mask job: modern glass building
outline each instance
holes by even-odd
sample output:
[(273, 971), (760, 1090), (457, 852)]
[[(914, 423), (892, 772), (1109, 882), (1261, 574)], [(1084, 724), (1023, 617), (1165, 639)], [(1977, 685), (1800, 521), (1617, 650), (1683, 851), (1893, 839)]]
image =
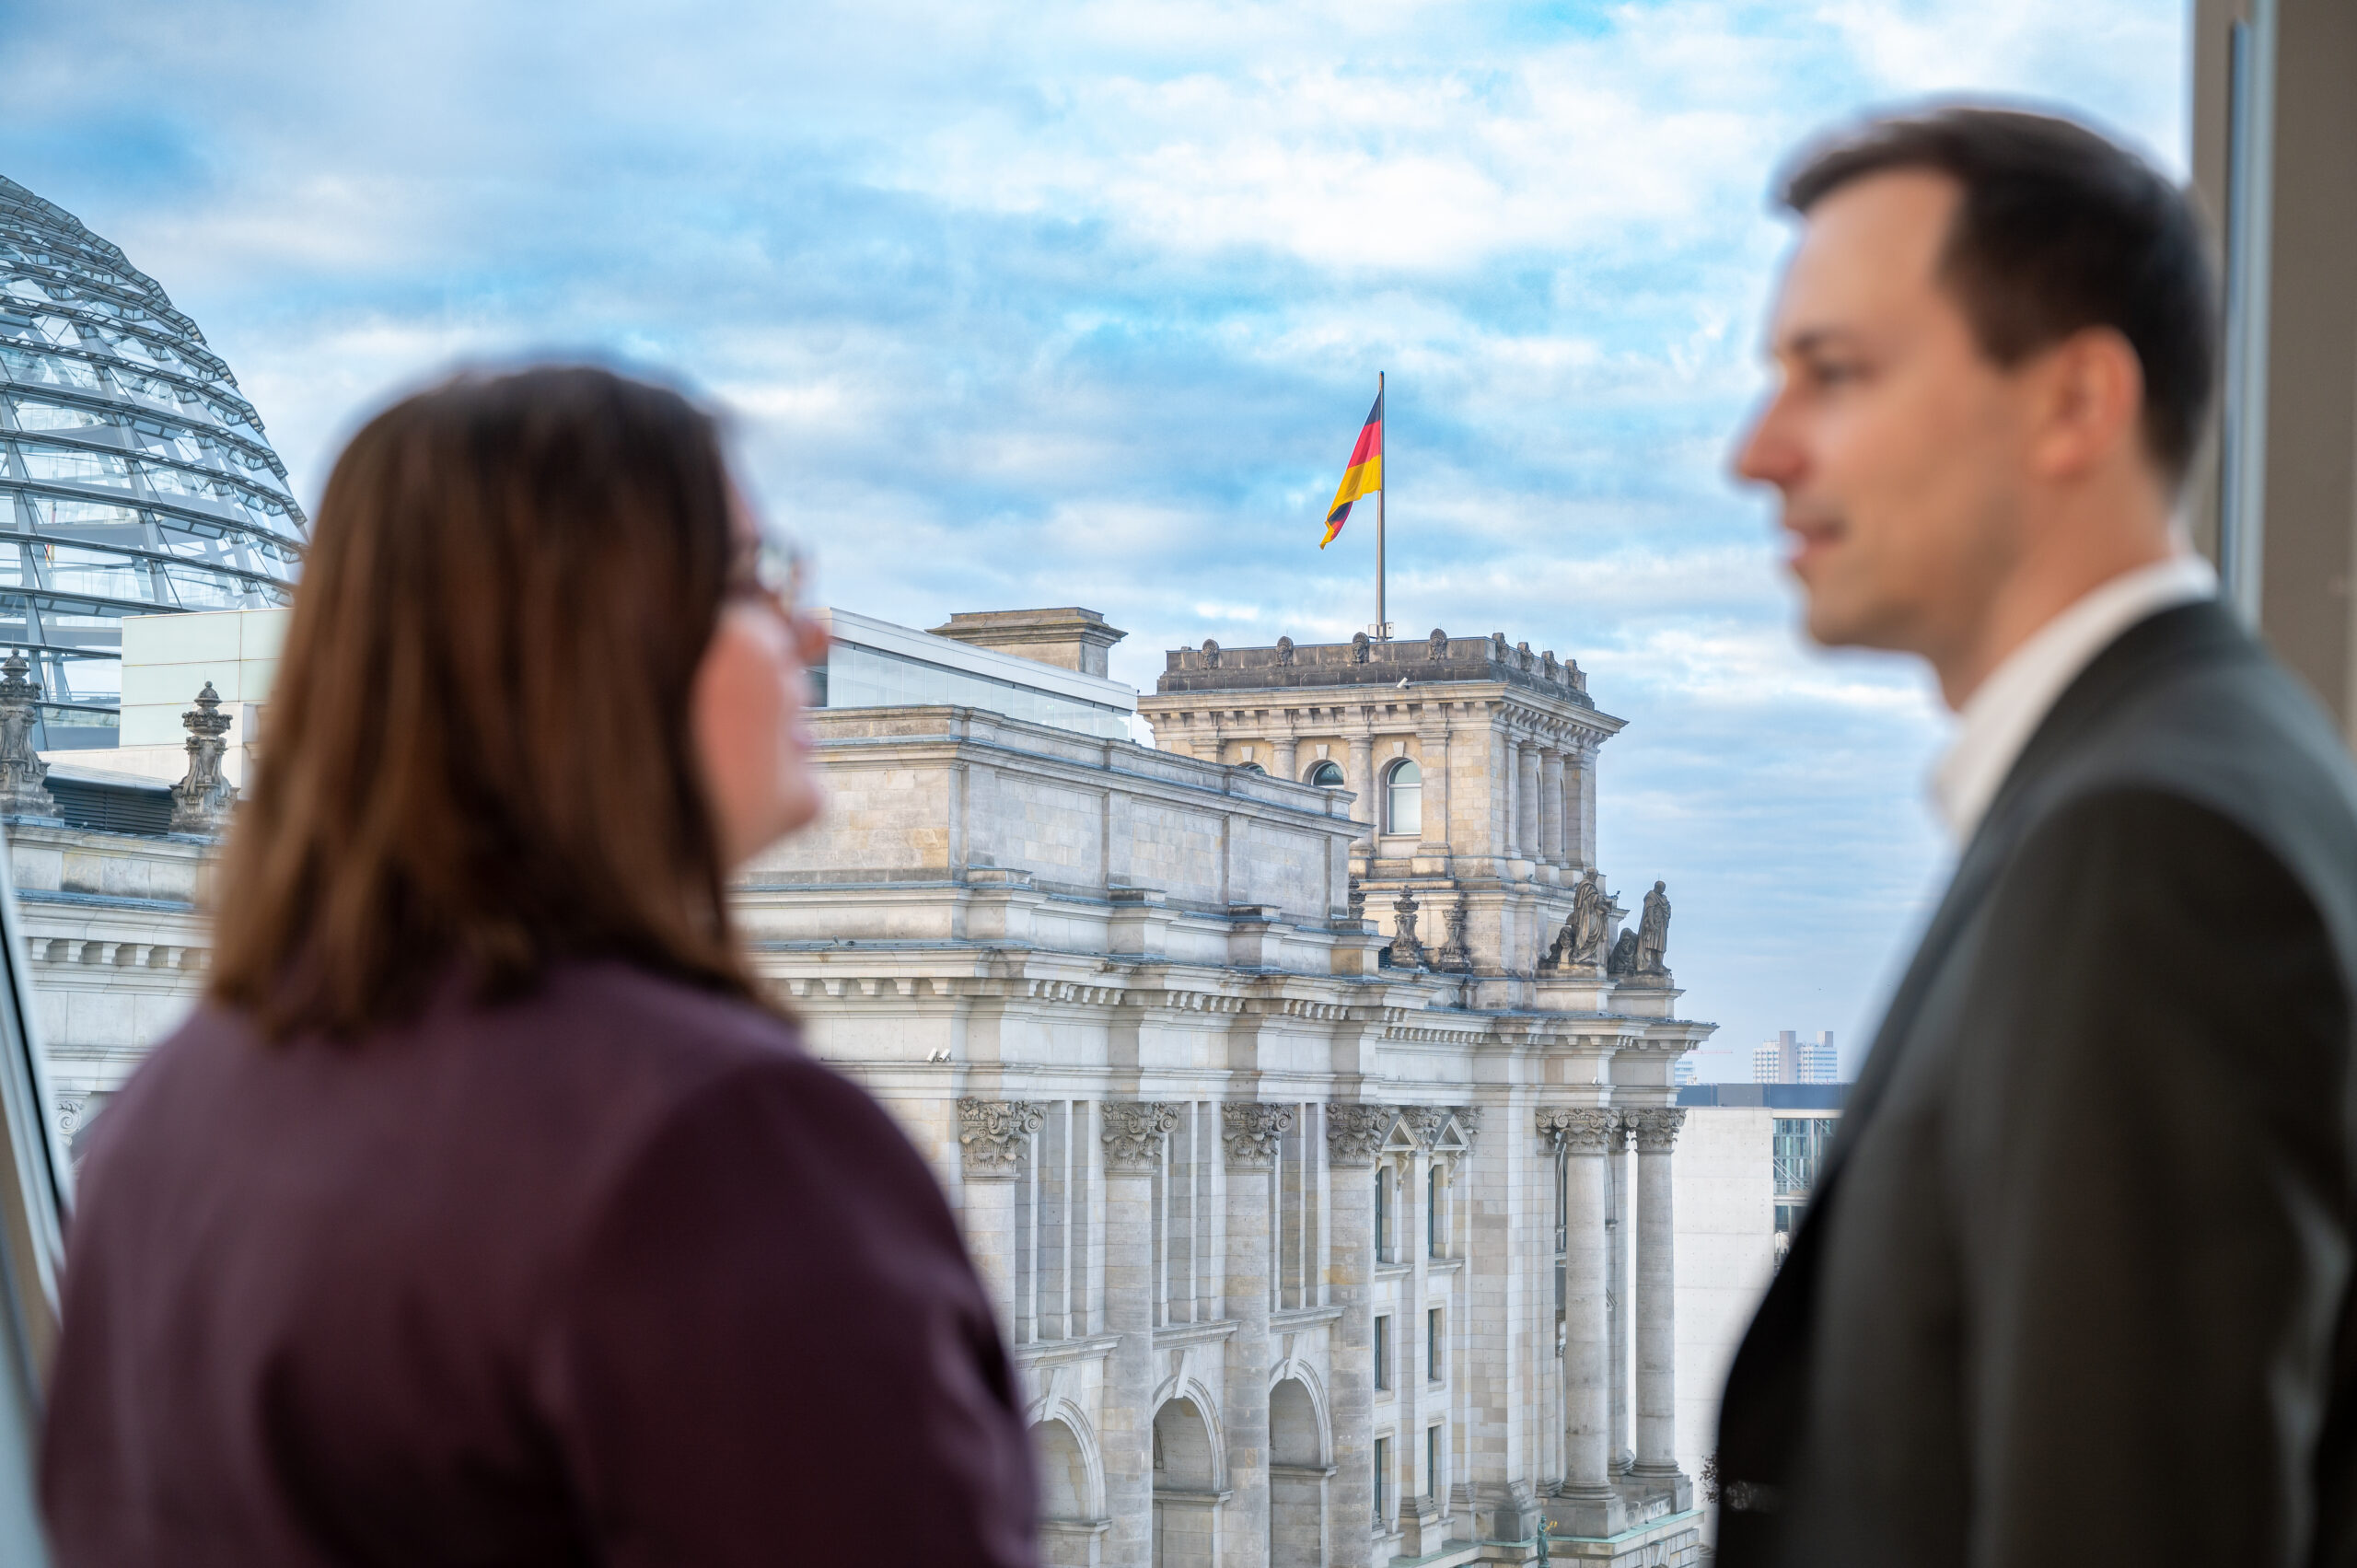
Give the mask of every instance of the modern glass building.
[(162, 611), (258, 608), (288, 603), (308, 525), (256, 413), (193, 321), (174, 308), (160, 286), (64, 210), (0, 177), (0, 646), (24, 649), (44, 691), (42, 747), (113, 746), (122, 700), (120, 618)]

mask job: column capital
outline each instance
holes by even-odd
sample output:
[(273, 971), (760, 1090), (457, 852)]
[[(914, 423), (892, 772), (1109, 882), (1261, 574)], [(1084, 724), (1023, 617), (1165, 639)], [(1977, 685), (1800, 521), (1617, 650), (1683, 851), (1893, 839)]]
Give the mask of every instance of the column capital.
[(1288, 1106), (1251, 1103), (1229, 1103), (1222, 1106), (1223, 1132), (1228, 1166), (1240, 1168), (1273, 1168), (1281, 1134), (1292, 1127), (1295, 1112)]
[(968, 1179), (1008, 1179), (1016, 1176), (1024, 1144), (1041, 1128), (1045, 1108), (1029, 1101), (990, 1101), (970, 1097), (958, 1100), (959, 1139)]
[(1612, 1152), (1621, 1144), (1625, 1132), (1621, 1112), (1609, 1109), (1547, 1107), (1537, 1111), (1537, 1132), (1551, 1151), (1579, 1154), (1601, 1154)]
[(1400, 1114), (1411, 1137), (1420, 1148), (1428, 1155), (1435, 1148), (1445, 1130), (1450, 1112), (1446, 1108), (1431, 1106), (1413, 1105), (1402, 1108)]
[(1455, 1108), (1453, 1111), (1467, 1153), (1471, 1154), (1478, 1144), (1482, 1113), (1479, 1106), (1467, 1105)]
[(1369, 1167), (1375, 1163), (1376, 1156), (1399, 1118), (1396, 1108), (1375, 1104), (1334, 1104), (1327, 1106), (1327, 1136), (1329, 1164), (1336, 1167)]
[(1672, 1149), (1686, 1118), (1686, 1109), (1672, 1106), (1634, 1109), (1626, 1114), (1641, 1153), (1667, 1153)]
[(1178, 1124), (1176, 1107), (1163, 1102), (1106, 1102), (1102, 1107), (1102, 1138), (1106, 1166), (1109, 1171), (1148, 1173), (1158, 1166), (1167, 1136)]

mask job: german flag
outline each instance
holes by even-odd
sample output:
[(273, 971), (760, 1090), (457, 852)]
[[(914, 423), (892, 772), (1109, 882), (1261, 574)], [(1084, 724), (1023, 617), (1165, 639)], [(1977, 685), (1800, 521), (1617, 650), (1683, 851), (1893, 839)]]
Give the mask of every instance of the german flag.
[(1327, 519), (1327, 531), (1319, 545), (1321, 551), (1339, 535), (1355, 501), (1367, 494), (1383, 489), (1383, 394), (1381, 390), (1360, 433)]

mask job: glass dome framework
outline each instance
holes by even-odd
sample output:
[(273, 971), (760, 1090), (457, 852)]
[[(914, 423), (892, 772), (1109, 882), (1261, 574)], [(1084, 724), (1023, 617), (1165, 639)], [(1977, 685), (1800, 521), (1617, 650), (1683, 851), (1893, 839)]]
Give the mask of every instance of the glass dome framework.
[(192, 320), (173, 308), (161, 287), (69, 214), (0, 176), (0, 647), (22, 647), (44, 687), (43, 746), (111, 746), (122, 702), (120, 620), (123, 615), (286, 605), (308, 528), (256, 412)]

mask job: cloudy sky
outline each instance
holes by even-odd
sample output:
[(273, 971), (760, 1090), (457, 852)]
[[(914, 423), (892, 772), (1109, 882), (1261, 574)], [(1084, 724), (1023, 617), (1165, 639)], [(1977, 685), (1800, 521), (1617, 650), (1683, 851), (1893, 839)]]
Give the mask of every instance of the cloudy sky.
[(1729, 438), (1761, 385), (1756, 337), (1786, 231), (1763, 199), (1776, 164), (1816, 126), (1892, 99), (1967, 91), (2068, 104), (2181, 170), (2185, 123), (2183, 0), (1674, 0), (1666, 4), (1432, 5), (1414, 0), (843, 5), (111, 0), (104, 6), (0, 6), (0, 170), (74, 212), (159, 280), (238, 372), (308, 502), (345, 432), (390, 390), (467, 356), (584, 349), (670, 367), (738, 412), (747, 463), (769, 505), (819, 548), (823, 598), (921, 627), (959, 610), (1084, 603), (1129, 631), (1113, 673), (1145, 687), (1178, 645), (1345, 638), (1373, 618), (1373, 529), (1358, 520), (1321, 555), (1318, 521), (1381, 369), (1390, 373), (1391, 613), (1405, 633), (1505, 634), (1579, 659), (1602, 706), (1631, 722), (1604, 754), (1601, 859), (1618, 887), (1668, 880), (1684, 1013), (1723, 1025), (1704, 1076), (1747, 1078), (1749, 1046), (1779, 1028), (1838, 1030), (1851, 1057), (1944, 865), (1920, 786), (1945, 725), (1914, 670), (1802, 646), (1763, 504), (1724, 478)]

